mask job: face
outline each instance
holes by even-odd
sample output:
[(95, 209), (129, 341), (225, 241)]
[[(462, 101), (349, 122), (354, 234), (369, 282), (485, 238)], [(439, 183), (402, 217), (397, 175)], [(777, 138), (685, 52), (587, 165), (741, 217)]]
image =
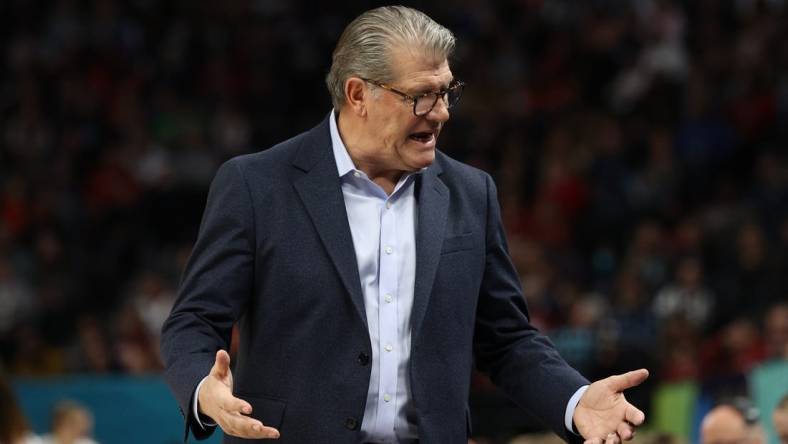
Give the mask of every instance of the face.
[(702, 423), (701, 428), (701, 440), (702, 444), (757, 444), (750, 439), (747, 426), (740, 414), (731, 407), (727, 406), (722, 406), (714, 409), (708, 414)]
[[(367, 84), (372, 89), (367, 106), (368, 116), (365, 127), (369, 149), (367, 160), (374, 164), (379, 170), (404, 172), (417, 171), (428, 166), (434, 161), (436, 142), (443, 125), (449, 118), (449, 112), (444, 101), (439, 99), (432, 110), (424, 116), (418, 117), (413, 114), (413, 103), (392, 92)], [(395, 79), (387, 85), (412, 96), (442, 90), (448, 87), (454, 77), (446, 60), (434, 61), (427, 57), (406, 51), (393, 51), (392, 64), (395, 68)]]
[(788, 444), (788, 409), (781, 409), (774, 412), (772, 417), (774, 425), (775, 430), (779, 439), (780, 444)]

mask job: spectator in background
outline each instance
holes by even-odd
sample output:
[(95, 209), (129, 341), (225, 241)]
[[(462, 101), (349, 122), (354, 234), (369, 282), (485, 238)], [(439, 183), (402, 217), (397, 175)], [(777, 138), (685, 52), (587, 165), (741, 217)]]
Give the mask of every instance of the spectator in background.
[(65, 400), (59, 402), (55, 407), (53, 412), (51, 433), (44, 436), (42, 444), (98, 444), (91, 438), (93, 426), (93, 417), (90, 411), (85, 407), (80, 404), (73, 401)]
[(676, 203), (675, 199), (679, 178), (679, 173), (673, 153), (672, 140), (672, 135), (668, 129), (659, 127), (654, 129), (648, 137), (647, 158), (643, 166), (632, 178), (631, 184), (628, 188), (628, 197), (634, 209), (639, 212), (646, 214), (668, 215)]
[(716, 397), (747, 393), (746, 377), (753, 368), (765, 359), (765, 353), (764, 344), (758, 326), (751, 319), (741, 316), (726, 325), (718, 332), (701, 344), (700, 355), (702, 377), (711, 395)]
[(661, 379), (666, 382), (695, 381), (700, 377), (700, 370), (698, 360), (698, 351), (699, 333), (683, 316), (674, 316), (663, 319), (660, 325), (660, 330), (658, 348), (659, 361), (661, 365), (660, 370)]
[(675, 271), (673, 282), (665, 286), (658, 292), (653, 304), (654, 314), (660, 322), (670, 317), (679, 316), (683, 317), (699, 332), (703, 332), (711, 317), (715, 299), (713, 294), (703, 283), (703, 264), (698, 257), (689, 256), (680, 260)]
[(138, 316), (143, 322), (148, 334), (154, 342), (158, 343), (161, 328), (169, 313), (174, 303), (175, 297), (175, 290), (169, 286), (165, 277), (159, 273), (149, 271), (141, 274), (136, 281), (130, 299)]
[(640, 221), (633, 231), (633, 238), (625, 262), (632, 267), (641, 281), (644, 290), (650, 295), (654, 293), (666, 279), (669, 266), (669, 260), (665, 228), (657, 220), (645, 219)]
[(0, 373), (0, 444), (41, 444), (40, 439), (33, 434), (10, 386), (3, 375)]
[(68, 356), (68, 366), (70, 371), (97, 374), (106, 373), (113, 370), (117, 371), (119, 367), (110, 350), (108, 343), (110, 337), (95, 315), (81, 315), (76, 323), (77, 333), (77, 342), (70, 348)]
[(725, 289), (724, 297), (720, 301), (721, 316), (723, 320), (730, 320), (738, 316), (744, 315), (753, 318), (763, 316), (767, 307), (776, 300), (778, 293), (778, 285), (779, 269), (773, 261), (769, 247), (769, 239), (760, 224), (754, 221), (748, 221), (740, 226), (737, 233), (736, 254), (736, 261), (726, 274), (722, 281), (721, 289)]
[(788, 394), (786, 394), (780, 401), (772, 414), (772, 419), (775, 431), (780, 441), (780, 444), (788, 444)]
[[(33, 294), (27, 282), (17, 272), (13, 264), (0, 254), (0, 335), (5, 338), (19, 322), (29, 316), (34, 310), (34, 301)], [(1, 342), (5, 342), (4, 338)]]
[(695, 256), (702, 260), (701, 253), (703, 249), (704, 235), (703, 227), (696, 215), (690, 214), (680, 219), (673, 231), (671, 242), (672, 252), (674, 256), (682, 257), (683, 256)]
[(142, 374), (157, 373), (163, 370), (153, 337), (148, 333), (146, 325), (133, 305), (129, 305), (120, 310), (115, 321), (115, 339), (114, 350), (115, 358), (124, 372), (131, 374)]
[(758, 413), (753, 407), (746, 405), (739, 407), (729, 404), (723, 404), (712, 409), (703, 419), (701, 425), (701, 444), (726, 444), (730, 443), (751, 444), (765, 444), (763, 432), (758, 423)]
[(548, 333), (555, 346), (567, 362), (583, 374), (589, 374), (592, 370), (596, 351), (595, 346), (596, 339), (595, 334), (596, 327), (603, 311), (607, 308), (602, 298), (594, 295), (583, 295), (571, 302), (569, 310), (568, 321), (565, 325)]
[(643, 280), (636, 267), (626, 267), (621, 270), (617, 277), (615, 290), (611, 303), (611, 317), (617, 330), (618, 347), (622, 353), (626, 353), (635, 351), (642, 352), (653, 348), (656, 338), (656, 325), (648, 303), (649, 297)]
[(764, 325), (764, 336), (767, 358), (774, 359), (788, 359), (788, 303), (784, 302), (773, 305), (766, 314)]
[(64, 371), (63, 350), (47, 342), (41, 331), (32, 324), (24, 324), (15, 331), (14, 341), (15, 345), (15, 355), (11, 367), (12, 371), (17, 375), (30, 376), (51, 376), (60, 374)]

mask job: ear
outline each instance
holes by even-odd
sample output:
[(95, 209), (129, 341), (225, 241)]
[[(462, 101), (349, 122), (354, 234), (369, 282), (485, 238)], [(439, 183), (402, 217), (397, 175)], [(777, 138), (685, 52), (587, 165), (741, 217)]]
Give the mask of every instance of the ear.
[(345, 102), (346, 108), (360, 117), (366, 116), (367, 110), (366, 111), (367, 102), (371, 97), (365, 81), (357, 77), (351, 77), (346, 80), (344, 87), (345, 95)]

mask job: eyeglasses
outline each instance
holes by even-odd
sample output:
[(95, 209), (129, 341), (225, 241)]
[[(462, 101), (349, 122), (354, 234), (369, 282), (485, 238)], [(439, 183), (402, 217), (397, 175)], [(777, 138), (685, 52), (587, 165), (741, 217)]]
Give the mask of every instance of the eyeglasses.
[(360, 79), (400, 96), (405, 100), (413, 103), (413, 112), (415, 116), (421, 117), (432, 111), (439, 98), (442, 98), (447, 108), (452, 108), (459, 100), (462, 94), (465, 84), (464, 82), (455, 80), (450, 84), (448, 88), (435, 92), (429, 92), (414, 96), (405, 93), (385, 84), (370, 79), (362, 78)]

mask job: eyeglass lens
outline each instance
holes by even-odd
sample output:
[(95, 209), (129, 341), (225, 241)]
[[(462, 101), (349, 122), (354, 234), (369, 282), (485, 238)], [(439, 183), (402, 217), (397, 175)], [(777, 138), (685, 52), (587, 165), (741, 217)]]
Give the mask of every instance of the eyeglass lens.
[[(432, 93), (419, 97), (416, 101), (414, 108), (415, 114), (420, 116), (429, 113), (434, 107), (437, 102), (439, 95), (438, 93)], [(462, 85), (457, 85), (450, 88), (446, 91), (445, 100), (447, 108), (451, 108), (453, 106), (459, 101), (462, 91)]]

